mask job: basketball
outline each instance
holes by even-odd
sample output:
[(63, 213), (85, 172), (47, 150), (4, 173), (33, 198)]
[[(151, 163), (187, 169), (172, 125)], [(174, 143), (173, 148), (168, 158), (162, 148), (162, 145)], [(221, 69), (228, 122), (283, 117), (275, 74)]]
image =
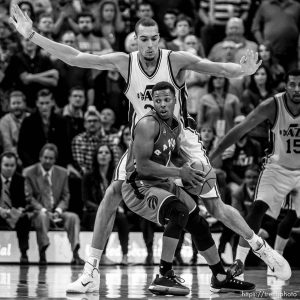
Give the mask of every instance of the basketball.
[(202, 171), (205, 173), (204, 180), (203, 184), (202, 184), (197, 185), (199, 186), (193, 187), (187, 182), (182, 181), (183, 183), (184, 189), (189, 193), (193, 195), (203, 195), (209, 192), (214, 186), (216, 182), (216, 175), (211, 165), (204, 164), (202, 161), (196, 161), (191, 164), (192, 169), (193, 168)]

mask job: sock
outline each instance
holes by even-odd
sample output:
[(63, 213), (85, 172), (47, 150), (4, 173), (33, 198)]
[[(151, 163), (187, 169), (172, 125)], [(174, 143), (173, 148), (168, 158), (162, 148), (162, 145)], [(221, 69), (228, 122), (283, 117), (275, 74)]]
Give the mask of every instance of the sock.
[(170, 262), (165, 261), (161, 259), (160, 262), (159, 271), (162, 276), (163, 276), (167, 273), (166, 272), (172, 269), (172, 263)]
[(283, 238), (278, 235), (276, 237), (274, 248), (278, 253), (282, 255), (286, 246), (286, 243), (287, 245), (289, 239), (288, 238), (286, 239)]
[(241, 260), (244, 265), (245, 263), (245, 261), (250, 250), (251, 249), (247, 247), (243, 247), (239, 245), (238, 245), (236, 253), (236, 259), (240, 259)]
[(220, 281), (224, 280), (225, 278), (226, 280), (226, 273), (224, 268), (220, 260), (218, 263), (213, 265), (209, 265), (209, 267), (211, 270), (214, 276)]
[(99, 265), (101, 257), (103, 250), (98, 249), (91, 247), (90, 248), (90, 254), (87, 260), (88, 263), (92, 265), (96, 268), (99, 268)]
[(257, 235), (253, 232), (253, 236), (249, 239), (246, 239), (246, 240), (249, 244), (251, 248), (255, 251), (259, 249), (260, 249), (263, 244), (263, 242), (262, 238)]

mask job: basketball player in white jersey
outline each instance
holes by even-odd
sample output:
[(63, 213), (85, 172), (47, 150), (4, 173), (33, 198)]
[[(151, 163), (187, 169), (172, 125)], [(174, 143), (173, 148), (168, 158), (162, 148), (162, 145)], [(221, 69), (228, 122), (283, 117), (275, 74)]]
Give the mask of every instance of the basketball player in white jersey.
[[(145, 105), (152, 103), (148, 93), (154, 84), (160, 81), (167, 81), (175, 86), (177, 101), (175, 111), (175, 115), (182, 123), (181, 141), (182, 149), (189, 156), (191, 161), (202, 159), (204, 163), (210, 164), (198, 136), (192, 125), (193, 119), (188, 116), (186, 108), (185, 71), (189, 70), (218, 76), (235, 77), (254, 74), (261, 62), (257, 62), (258, 55), (250, 51), (241, 60), (240, 64), (228, 63), (215, 63), (198, 57), (184, 51), (172, 52), (158, 49), (159, 37), (158, 26), (153, 19), (141, 19), (136, 25), (135, 32), (137, 37), (138, 51), (130, 55), (118, 52), (99, 56), (81, 52), (71, 47), (50, 40), (40, 35), (33, 30), (30, 18), (22, 13), (18, 6), (13, 6), (11, 22), (19, 33), (66, 63), (74, 66), (104, 70), (117, 70), (127, 82), (126, 94), (134, 110), (133, 121), (137, 121), (150, 109)], [(125, 159), (124, 157), (116, 171), (115, 179), (108, 188), (98, 210), (95, 223), (90, 255), (86, 262), (82, 276), (75, 282), (69, 285), (67, 291), (82, 293), (95, 291), (99, 290), (99, 275), (98, 266), (108, 236), (112, 230), (116, 210), (121, 200), (121, 186), (125, 178)], [(287, 264), (287, 262), (255, 234), (236, 210), (222, 202), (216, 187), (202, 197), (208, 210), (212, 215), (238, 234), (244, 237), (253, 249), (258, 251), (266, 262), (273, 267), (280, 276), (283, 264)]]
[[(294, 191), (292, 199), (292, 208), (296, 210), (297, 216), (300, 217), (300, 110), (300, 70), (295, 70), (288, 73), (286, 77), (286, 91), (264, 101), (253, 111), (248, 115), (244, 121), (233, 128), (229, 131), (211, 155), (211, 159), (213, 160), (228, 147), (233, 144), (240, 138), (261, 123), (267, 120), (271, 123), (271, 134), (273, 146), (269, 154), (266, 158), (256, 189), (254, 206), (246, 218), (249, 225), (255, 232), (258, 232), (261, 226), (262, 220), (265, 214), (276, 220), (285, 201), (286, 197), (290, 192)], [(241, 260), (244, 264), (249, 251), (249, 246), (241, 237), (237, 251), (236, 258)], [(287, 274), (284, 279), (290, 278), (290, 270), (287, 269), (283, 272)]]

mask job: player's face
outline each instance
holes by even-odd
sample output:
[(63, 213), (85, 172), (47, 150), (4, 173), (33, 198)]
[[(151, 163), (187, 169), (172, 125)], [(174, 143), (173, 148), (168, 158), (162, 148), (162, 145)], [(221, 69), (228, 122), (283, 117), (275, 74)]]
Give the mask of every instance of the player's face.
[(49, 171), (55, 163), (56, 159), (55, 154), (55, 152), (49, 149), (46, 149), (40, 157), (40, 160), (41, 164), (45, 171)]
[(148, 61), (152, 61), (157, 56), (158, 52), (159, 34), (157, 26), (153, 26), (147, 27), (141, 25), (138, 27), (137, 38), (138, 50), (141, 55), (144, 59)]
[(259, 175), (258, 172), (257, 172), (253, 170), (247, 170), (245, 174), (245, 183), (248, 188), (253, 191), (256, 187)]
[(10, 102), (10, 109), (13, 114), (17, 117), (21, 116), (23, 113), (25, 109), (25, 102), (22, 97), (18, 96), (11, 97)]
[(173, 117), (175, 102), (175, 97), (172, 92), (168, 89), (163, 90), (155, 91), (153, 97), (153, 102), (154, 108), (159, 115), (163, 120), (168, 120), (172, 118)]
[(6, 157), (4, 156), (2, 160), (1, 167), (1, 173), (5, 178), (9, 178), (12, 177), (16, 170), (17, 165), (16, 160), (14, 157)]
[(82, 108), (83, 104), (84, 106), (85, 98), (84, 91), (80, 90), (73, 90), (73, 91), (69, 99), (71, 105), (75, 108)]
[(288, 81), (286, 86), (286, 90), (289, 98), (293, 103), (300, 104), (300, 76), (289, 76)]
[(97, 161), (100, 166), (104, 166), (103, 165), (107, 166), (110, 162), (112, 158), (111, 153), (109, 149), (106, 145), (102, 145), (104, 146), (99, 147), (97, 155)]

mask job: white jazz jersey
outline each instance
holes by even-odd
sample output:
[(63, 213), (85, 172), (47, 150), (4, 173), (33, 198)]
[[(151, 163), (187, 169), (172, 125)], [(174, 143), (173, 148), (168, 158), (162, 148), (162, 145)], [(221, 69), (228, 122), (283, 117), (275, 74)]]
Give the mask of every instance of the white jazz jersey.
[(271, 135), (273, 147), (272, 152), (269, 156), (266, 163), (277, 164), (287, 169), (292, 170), (300, 170), (300, 115), (295, 115), (288, 109), (287, 104), (286, 93), (281, 93), (274, 96), (277, 108), (276, 118), (272, 130), (271, 128), (272, 135)]

